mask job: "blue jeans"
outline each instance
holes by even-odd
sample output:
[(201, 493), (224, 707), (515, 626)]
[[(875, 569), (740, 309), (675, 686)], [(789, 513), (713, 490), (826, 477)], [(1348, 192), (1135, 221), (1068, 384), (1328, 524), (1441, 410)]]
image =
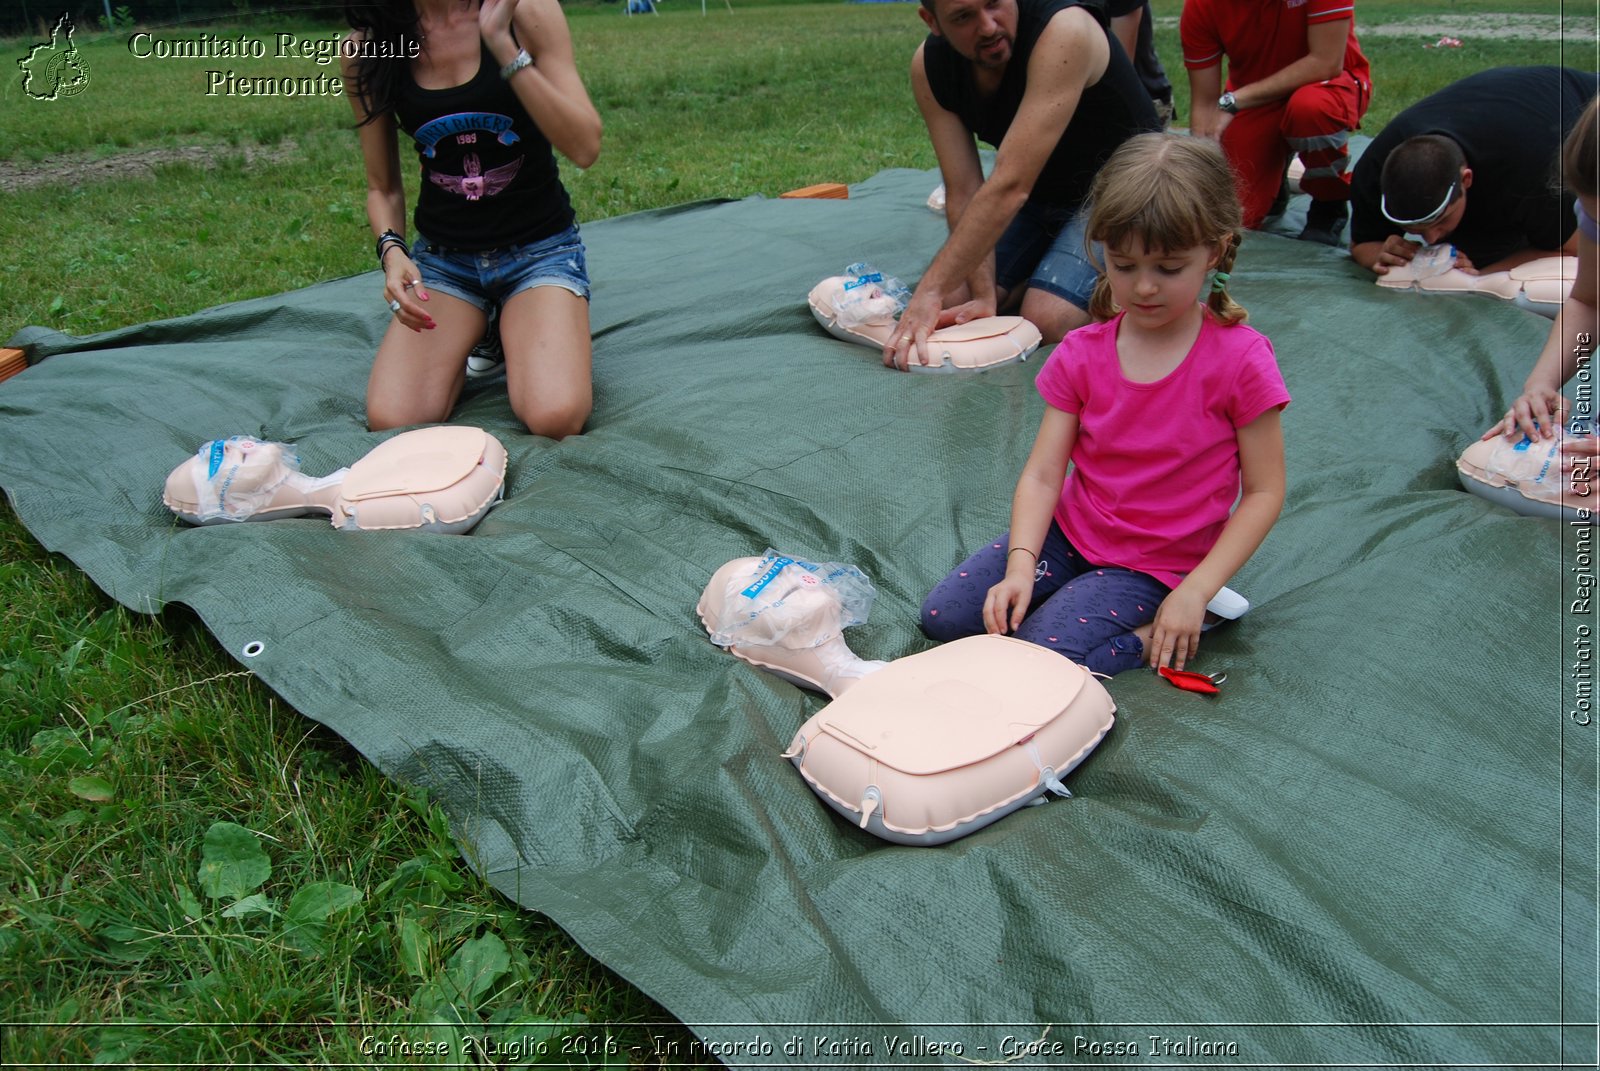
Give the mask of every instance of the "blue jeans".
[(1099, 275), (1098, 269), (1085, 246), (1087, 211), (1050, 206), (1029, 201), (1022, 208), (997, 243), (995, 252), (996, 282), (1001, 289), (1014, 292), (1019, 284), (1051, 293), (1086, 311)]
[(476, 252), (444, 249), (420, 234), (412, 248), (412, 258), (421, 271), (424, 288), (456, 296), (486, 312), (491, 305), (503, 304), (518, 292), (540, 286), (559, 286), (587, 300), (590, 295), (584, 246), (575, 224), (560, 233), (537, 242)]

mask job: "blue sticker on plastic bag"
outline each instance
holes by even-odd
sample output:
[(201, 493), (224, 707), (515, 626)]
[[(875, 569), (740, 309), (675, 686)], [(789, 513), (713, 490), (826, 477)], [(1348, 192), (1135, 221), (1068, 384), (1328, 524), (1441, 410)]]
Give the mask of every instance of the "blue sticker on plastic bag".
[(753, 584), (742, 591), (741, 595), (748, 598), (754, 598), (767, 586), (771, 583), (784, 568), (795, 563), (794, 559), (786, 557), (776, 557), (772, 564)]
[(208, 479), (214, 478), (217, 474), (224, 458), (225, 446), (225, 440), (214, 440), (211, 445), (209, 460)]

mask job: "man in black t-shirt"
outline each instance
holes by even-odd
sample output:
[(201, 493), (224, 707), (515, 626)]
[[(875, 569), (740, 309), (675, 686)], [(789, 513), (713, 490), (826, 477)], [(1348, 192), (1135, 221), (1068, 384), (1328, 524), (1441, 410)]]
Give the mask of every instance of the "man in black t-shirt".
[[(884, 352), (885, 364), (904, 369), (911, 362), (928, 363), (927, 336), (939, 326), (962, 322), (1015, 306), (1052, 342), (1084, 322), (1097, 271), (1084, 250), (1081, 205), (1100, 166), (1129, 135), (1160, 128), (1151, 101), (1123, 50), (1111, 45), (1101, 0), (924, 0), (919, 13), (931, 32), (912, 58), (912, 85), (944, 178), (950, 236), (927, 269)], [(999, 149), (991, 176), (984, 178), (973, 136)]]
[(1352, 180), (1351, 257), (1377, 274), (1411, 261), (1421, 247), (1449, 241), (1457, 250), (1456, 266), (1475, 273), (1505, 270), (1539, 257), (1577, 251), (1572, 194), (1560, 188), (1556, 160), (1562, 141), (1597, 88), (1596, 74), (1558, 67), (1495, 68), (1469, 76), (1412, 105), (1391, 121), (1359, 158)]

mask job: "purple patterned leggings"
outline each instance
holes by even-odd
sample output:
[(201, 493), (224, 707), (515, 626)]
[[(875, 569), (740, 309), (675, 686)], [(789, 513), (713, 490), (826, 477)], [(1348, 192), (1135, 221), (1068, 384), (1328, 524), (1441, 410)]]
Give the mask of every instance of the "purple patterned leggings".
[[(1052, 523), (1045, 539), (1036, 573), (1033, 601), (1016, 637), (1057, 651), (1094, 672), (1112, 675), (1141, 665), (1144, 646), (1131, 630), (1151, 622), (1170, 588), (1149, 575), (1124, 568), (1091, 566), (1065, 537), (1057, 524)], [(1004, 577), (1009, 539), (1008, 532), (974, 553), (936, 586), (923, 602), (920, 625), (928, 636), (941, 642), (986, 632), (981, 614), (988, 590)]]

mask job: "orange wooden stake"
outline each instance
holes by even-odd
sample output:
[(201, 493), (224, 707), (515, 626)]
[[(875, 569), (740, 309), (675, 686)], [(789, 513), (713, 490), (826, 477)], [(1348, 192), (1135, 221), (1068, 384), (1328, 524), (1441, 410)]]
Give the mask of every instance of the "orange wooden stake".
[(786, 192), (780, 195), (781, 198), (834, 199), (848, 199), (848, 186), (841, 183), (822, 183)]
[(7, 348), (0, 348), (0, 382), (24, 370), (27, 366), (26, 359), (22, 350)]

